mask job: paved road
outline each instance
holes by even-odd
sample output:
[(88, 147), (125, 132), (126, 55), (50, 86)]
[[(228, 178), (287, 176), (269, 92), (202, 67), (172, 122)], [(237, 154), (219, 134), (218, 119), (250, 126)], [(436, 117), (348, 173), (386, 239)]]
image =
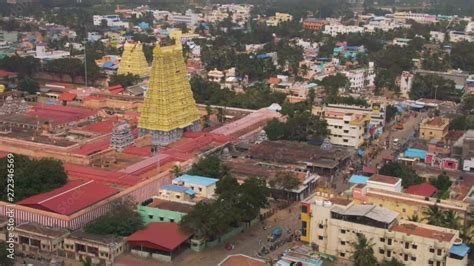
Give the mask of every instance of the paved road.
[(385, 148), (385, 144), (388, 137), (390, 140), (390, 144), (388, 148), (391, 152), (395, 151), (399, 147), (394, 147), (393, 142), (394, 139), (399, 139), (400, 146), (402, 146), (408, 142), (414, 135), (419, 128), (421, 121), (429, 115), (425, 112), (423, 113), (417, 113), (416, 118), (414, 114), (410, 115), (403, 123), (404, 128), (401, 130), (394, 129), (393, 126), (388, 128), (382, 135), (378, 140), (376, 145), (383, 147), (377, 155), (373, 158), (369, 160), (368, 165), (374, 167), (382, 162), (382, 156), (381, 151)]

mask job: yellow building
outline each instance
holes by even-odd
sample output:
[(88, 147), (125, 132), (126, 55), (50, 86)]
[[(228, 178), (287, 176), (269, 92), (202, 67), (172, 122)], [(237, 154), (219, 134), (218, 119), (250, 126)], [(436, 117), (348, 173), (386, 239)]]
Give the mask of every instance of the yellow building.
[(187, 72), (182, 53), (182, 48), (180, 44), (162, 47), (157, 45), (154, 50), (154, 58), (150, 77), (149, 88), (145, 96), (143, 105), (140, 109), (139, 131), (140, 135), (152, 134), (152, 141), (155, 146), (166, 145), (179, 139), (185, 130), (195, 131), (200, 129), (199, 122), (200, 116), (194, 100), (189, 81), (187, 76)]
[(276, 12), (275, 16), (268, 18), (266, 22), (267, 26), (272, 26), (274, 27), (279, 25), (280, 23), (285, 22), (291, 21), (293, 20), (293, 16), (287, 13), (282, 13)]
[(445, 139), (448, 133), (449, 125), (449, 118), (436, 117), (434, 118), (425, 118), (422, 122), (420, 126), (419, 135), (421, 139), (428, 140), (436, 140), (440, 141)]
[(420, 221), (424, 222), (425, 215), (422, 213), (428, 208), (435, 205), (444, 211), (454, 211), (459, 218), (459, 222), (463, 225), (468, 211), (468, 204), (460, 201), (448, 200), (439, 200), (435, 198), (428, 198), (401, 192), (388, 191), (380, 189), (371, 188), (368, 186), (360, 185), (353, 188), (352, 193), (354, 201), (361, 204), (371, 204), (387, 208), (400, 214), (400, 218), (407, 220), (415, 215), (419, 217)]
[(462, 242), (459, 235), (459, 231), (410, 221), (400, 220), (398, 213), (386, 208), (374, 205), (363, 205), (357, 204), (347, 199), (328, 196), (315, 195), (305, 200), (302, 204), (302, 235), (301, 240), (312, 244), (321, 253), (343, 259), (350, 259), (354, 252), (352, 243), (356, 242), (358, 234), (364, 235), (372, 246), (374, 255), (378, 262), (389, 261), (394, 258), (406, 265), (467, 266), (469, 247)]
[(136, 43), (132, 43), (126, 42), (124, 45), (124, 49), (117, 73), (126, 75), (126, 74), (130, 73), (134, 75), (137, 75), (141, 77), (145, 77), (149, 76), (149, 67), (143, 52), (143, 46), (140, 42)]

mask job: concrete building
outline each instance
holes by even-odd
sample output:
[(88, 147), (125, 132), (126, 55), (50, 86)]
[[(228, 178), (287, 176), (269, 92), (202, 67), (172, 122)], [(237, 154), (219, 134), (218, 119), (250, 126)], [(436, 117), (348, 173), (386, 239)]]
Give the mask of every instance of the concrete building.
[(328, 128), (330, 131), (329, 139), (331, 143), (336, 145), (347, 146), (355, 148), (359, 148), (365, 141), (364, 137), (366, 133), (368, 123), (370, 119), (367, 115), (363, 115), (346, 112), (334, 112), (326, 111), (324, 114), (324, 118), (328, 124)]
[(25, 253), (33, 255), (46, 254), (55, 255), (62, 247), (63, 241), (66, 236), (69, 235), (69, 231), (61, 228), (45, 227), (35, 223), (23, 223), (15, 227), (14, 233), (15, 243), (17, 251), (21, 251)]
[(463, 32), (457, 31), (450, 31), (449, 34), (449, 38), (450, 42), (461, 42), (465, 41), (470, 42), (474, 42), (474, 34), (470, 33)]
[(102, 25), (102, 21), (105, 21), (107, 26), (110, 27), (118, 27), (129, 28), (129, 22), (121, 20), (119, 15), (103, 15), (105, 16), (99, 15), (94, 15), (93, 18), (93, 22), (94, 26), (100, 26)]
[(419, 134), (420, 138), (426, 140), (435, 140), (440, 141), (445, 139), (448, 133), (449, 125), (449, 119), (447, 118), (440, 117), (437, 117), (433, 118), (425, 118), (420, 125)]
[(365, 204), (371, 204), (383, 207), (399, 213), (399, 218), (407, 220), (415, 215), (421, 219), (425, 218), (424, 211), (429, 207), (436, 205), (442, 210), (455, 212), (460, 218), (460, 223), (463, 224), (468, 210), (468, 204), (461, 201), (449, 200), (441, 200), (439, 201), (435, 198), (421, 196), (403, 192), (401, 190), (401, 186), (398, 187), (399, 191), (389, 189), (386, 184), (384, 187), (375, 185), (369, 180), (366, 185), (361, 185), (355, 186), (352, 190), (352, 197), (356, 203)]
[(460, 160), (462, 165), (462, 170), (468, 172), (474, 171), (474, 130), (469, 130), (460, 138), (459, 138), (453, 146), (451, 156)]
[(191, 188), (196, 194), (196, 196), (203, 198), (212, 198), (215, 193), (214, 193), (218, 179), (206, 177), (189, 175), (183, 175), (173, 179), (172, 184)]
[(316, 196), (302, 202), (301, 214), (302, 224), (302, 241), (313, 243), (319, 252), (331, 255), (339, 258), (348, 259), (353, 255), (354, 250), (351, 245), (357, 238), (357, 234), (363, 234), (373, 245), (374, 255), (379, 262), (395, 258), (406, 265), (434, 265), (438, 266), (445, 265), (455, 266), (468, 265), (467, 254), (470, 248), (463, 243), (459, 235), (459, 231), (413, 222), (398, 220), (398, 213), (383, 207), (372, 205), (358, 205), (347, 199)]
[(423, 13), (402, 12), (401, 12), (396, 12), (393, 14), (389, 14), (385, 15), (388, 17), (392, 17), (399, 21), (406, 22), (410, 20), (413, 20), (419, 23), (436, 23), (437, 19), (436, 15), (425, 14)]
[(400, 78), (400, 91), (402, 96), (408, 99), (409, 98), (409, 94), (411, 90), (413, 82), (414, 76), (415, 75), (408, 71), (403, 71)]
[(187, 215), (194, 207), (194, 203), (189, 202), (179, 202), (157, 199), (151, 199), (145, 202), (138, 206), (138, 212), (142, 218), (145, 224), (153, 222), (172, 222), (179, 223), (183, 216)]
[(16, 31), (0, 31), (0, 42), (14, 43), (15, 42), (18, 40), (18, 32)]
[(367, 69), (358, 69), (350, 70), (342, 72), (349, 80), (350, 84), (350, 89), (355, 92), (359, 92), (367, 87), (374, 86), (375, 84), (375, 77), (374, 64), (373, 62), (369, 62), (369, 68)]
[(266, 21), (267, 26), (275, 27), (279, 25), (280, 23), (284, 22), (288, 22), (293, 20), (293, 16), (287, 13), (282, 13), (276, 12), (274, 16), (269, 17)]
[(412, 40), (413, 39), (403, 38), (394, 38), (392, 42), (392, 44), (398, 46), (403, 47), (407, 47)]
[(335, 37), (340, 34), (357, 33), (361, 33), (365, 32), (363, 27), (355, 26), (351, 26), (353, 25), (348, 26), (340, 24), (329, 24), (331, 25), (326, 25), (325, 24), (323, 33)]
[(402, 180), (399, 178), (394, 177), (390, 176), (375, 174), (370, 177), (367, 182), (367, 187), (369, 188), (387, 190), (385, 191), (401, 192), (402, 190)]
[(386, 109), (386, 104), (382, 102), (378, 102), (374, 101), (368, 106), (361, 106), (341, 104), (328, 104), (324, 106), (320, 107), (313, 107), (313, 113), (316, 115), (324, 115), (325, 112), (338, 112), (358, 114), (369, 115), (369, 121), (368, 126), (371, 127), (383, 129), (385, 125)]
[(430, 41), (433, 41), (439, 43), (443, 43), (445, 40), (446, 34), (444, 32), (436, 31), (430, 31)]
[(324, 29), (325, 25), (327, 25), (329, 22), (325, 20), (312, 18), (308, 18), (303, 20), (302, 25), (304, 29), (315, 31), (319, 31)]
[(64, 239), (64, 250), (66, 258), (74, 259), (78, 261), (82, 261), (90, 259), (93, 265), (112, 265), (115, 258), (124, 252), (126, 248), (125, 238), (119, 237), (112, 235), (98, 235), (86, 233), (80, 230), (73, 232)]

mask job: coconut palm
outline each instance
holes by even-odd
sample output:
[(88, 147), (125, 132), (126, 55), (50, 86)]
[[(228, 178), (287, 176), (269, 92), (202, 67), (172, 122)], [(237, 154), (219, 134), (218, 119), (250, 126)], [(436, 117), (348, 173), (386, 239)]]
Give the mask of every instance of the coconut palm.
[(438, 226), (443, 226), (444, 224), (445, 219), (444, 218), (444, 214), (442, 210), (436, 205), (437, 204), (430, 206), (423, 211), (423, 215), (426, 217), (424, 219), (428, 224)]
[(181, 166), (179, 165), (174, 165), (171, 171), (173, 173), (174, 177), (177, 177), (182, 175), (183, 174), (183, 170)]
[(421, 220), (421, 218), (417, 215), (419, 214), (414, 214), (409, 217), (408, 218), (409, 221), (418, 222), (422, 221)]
[(352, 245), (355, 250), (353, 255), (352, 256), (353, 261), (355, 266), (373, 266), (377, 265), (377, 261), (374, 255), (373, 244), (367, 239), (365, 235), (359, 233), (358, 235), (357, 233), (357, 241), (353, 243), (352, 244)]
[(444, 227), (450, 228), (452, 229), (459, 230), (461, 229), (461, 225), (460, 218), (453, 210), (450, 210), (443, 213)]

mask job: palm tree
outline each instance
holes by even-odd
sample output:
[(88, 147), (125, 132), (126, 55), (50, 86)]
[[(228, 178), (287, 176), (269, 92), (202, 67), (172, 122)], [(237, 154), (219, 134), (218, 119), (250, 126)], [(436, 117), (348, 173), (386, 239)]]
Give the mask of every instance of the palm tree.
[(174, 165), (171, 171), (173, 173), (174, 177), (177, 177), (182, 175), (183, 174), (183, 170), (181, 166), (179, 165)]
[(430, 206), (423, 211), (423, 215), (426, 217), (424, 219), (428, 224), (438, 226), (443, 226), (444, 222), (444, 214), (442, 210), (436, 205), (437, 204)]
[(377, 261), (374, 255), (373, 245), (375, 244), (369, 242), (365, 235), (359, 233), (358, 235), (357, 233), (357, 242), (353, 243), (352, 244), (352, 245), (355, 250), (353, 255), (352, 256), (353, 261), (355, 266), (373, 266), (377, 265)]
[(461, 228), (460, 217), (452, 210), (450, 210), (443, 213), (444, 227), (451, 228), (451, 229), (460, 230)]
[(408, 218), (409, 221), (418, 222), (422, 221), (421, 220), (421, 218), (417, 215), (419, 214), (414, 214), (409, 217)]

